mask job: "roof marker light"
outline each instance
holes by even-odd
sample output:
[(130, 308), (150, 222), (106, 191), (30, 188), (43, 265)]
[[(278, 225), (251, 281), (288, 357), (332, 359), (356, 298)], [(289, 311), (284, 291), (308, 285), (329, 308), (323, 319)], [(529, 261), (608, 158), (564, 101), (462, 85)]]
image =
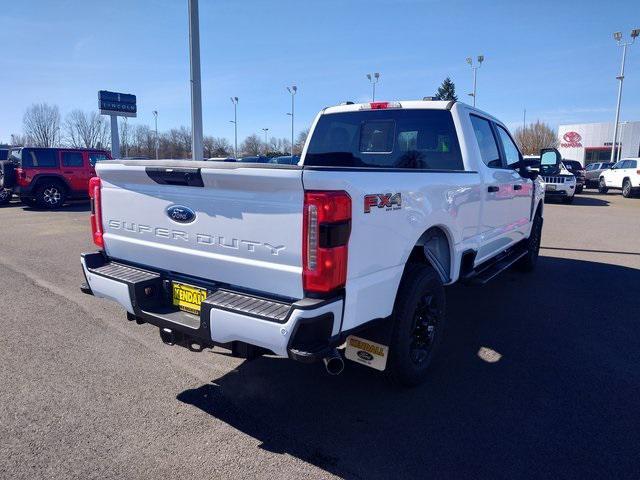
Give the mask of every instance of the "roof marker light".
[(378, 110), (385, 109), (402, 108), (401, 102), (371, 102), (360, 105), (362, 110)]

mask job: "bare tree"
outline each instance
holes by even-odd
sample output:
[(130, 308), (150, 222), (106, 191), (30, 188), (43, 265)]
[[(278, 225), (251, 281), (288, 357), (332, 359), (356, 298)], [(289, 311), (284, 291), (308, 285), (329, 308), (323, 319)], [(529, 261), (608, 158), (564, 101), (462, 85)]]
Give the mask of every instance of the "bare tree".
[(257, 134), (252, 134), (243, 141), (240, 147), (240, 151), (241, 151), (243, 155), (252, 156), (260, 155), (262, 148), (262, 142), (260, 138)]
[(552, 148), (558, 146), (558, 137), (548, 124), (538, 121), (525, 127), (520, 127), (516, 129), (514, 137), (521, 151), (525, 155), (535, 155), (539, 154), (540, 150), (544, 148)]
[(205, 136), (203, 140), (204, 152), (205, 158), (218, 157), (227, 157), (231, 155), (232, 149), (229, 141), (225, 138), (219, 137)]
[(294, 155), (301, 155), (303, 149), (307, 139), (309, 132), (309, 128), (307, 128), (299, 132), (294, 147)]
[(96, 112), (91, 112), (87, 113), (80, 110), (74, 110), (66, 116), (64, 123), (65, 137), (65, 143), (74, 148), (103, 148), (107, 143), (107, 139), (109, 132), (107, 123), (103, 117)]
[(11, 140), (10, 142), (11, 146), (24, 146), (28, 145), (28, 141), (26, 136), (21, 134), (11, 134)]
[(60, 114), (57, 106), (51, 106), (45, 103), (31, 105), (26, 111), (23, 118), (23, 128), (29, 144), (38, 147), (52, 147), (59, 145), (60, 129)]

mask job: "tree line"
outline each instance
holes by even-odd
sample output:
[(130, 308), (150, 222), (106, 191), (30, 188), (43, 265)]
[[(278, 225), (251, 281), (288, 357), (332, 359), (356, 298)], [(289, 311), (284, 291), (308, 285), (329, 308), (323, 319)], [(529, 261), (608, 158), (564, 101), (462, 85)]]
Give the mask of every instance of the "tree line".
[[(25, 112), (23, 119), (23, 134), (11, 134), (11, 146), (56, 147), (110, 149), (110, 124), (105, 117), (94, 111), (73, 110), (62, 119), (58, 106), (42, 103), (31, 105)], [(144, 124), (131, 125), (126, 119), (119, 122), (120, 151), (122, 156), (156, 158), (156, 131)], [(191, 159), (191, 128), (181, 127), (157, 133), (158, 158)], [(245, 138), (238, 146), (238, 156), (255, 156), (259, 155), (274, 156), (289, 155), (291, 151), (291, 141), (286, 138), (271, 137), (266, 142), (256, 133)], [(203, 139), (204, 158), (234, 156), (234, 147), (227, 138), (207, 135)], [(298, 133), (293, 150), (295, 155), (300, 155), (308, 134), (308, 128)]]

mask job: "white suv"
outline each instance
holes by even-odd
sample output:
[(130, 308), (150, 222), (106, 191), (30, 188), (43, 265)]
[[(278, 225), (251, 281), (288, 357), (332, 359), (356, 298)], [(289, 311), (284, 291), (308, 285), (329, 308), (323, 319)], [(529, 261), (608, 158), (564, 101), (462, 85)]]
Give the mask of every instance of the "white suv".
[[(577, 184), (575, 175), (565, 168), (564, 163), (547, 165), (543, 162), (541, 166), (540, 174), (545, 186), (545, 198), (560, 198), (562, 202), (568, 204), (572, 203), (575, 197)], [(540, 156), (525, 156), (524, 160), (528, 162), (540, 162)]]
[(620, 160), (609, 169), (602, 172), (599, 178), (599, 193), (606, 194), (610, 188), (622, 190), (622, 195), (627, 198), (640, 191), (640, 158), (629, 158)]

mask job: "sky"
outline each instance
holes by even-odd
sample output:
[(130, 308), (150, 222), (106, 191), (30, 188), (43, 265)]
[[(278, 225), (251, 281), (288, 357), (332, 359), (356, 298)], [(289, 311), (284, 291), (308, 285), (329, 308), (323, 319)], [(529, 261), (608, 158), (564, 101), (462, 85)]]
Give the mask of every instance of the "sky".
[[(527, 122), (539, 119), (555, 126), (562, 123), (613, 122), (615, 114), (618, 72), (623, 51), (612, 38), (613, 31), (622, 31), (628, 39), (631, 28), (640, 28), (640, 1), (539, 1), (317, 0), (200, 0), (201, 57), (204, 134), (233, 139), (233, 106), (229, 97), (239, 96), (238, 117), (239, 139), (268, 127), (270, 136), (290, 137), (290, 97), (285, 86), (296, 84), (296, 132), (309, 126), (320, 109), (348, 100), (367, 101), (372, 93), (366, 73), (381, 72), (376, 94), (378, 100), (418, 99), (433, 94), (445, 76), (453, 78), (459, 99), (471, 104), (472, 72), (464, 59), (481, 54), (486, 58), (478, 73), (477, 105), (514, 129), (522, 124), (525, 107)], [(0, 143), (9, 141), (11, 133), (21, 133), (24, 111), (30, 104), (42, 102), (58, 105), (63, 117), (73, 109), (97, 110), (97, 91), (103, 89), (138, 95), (138, 117), (129, 123), (153, 125), (153, 109), (159, 112), (159, 131), (190, 124), (190, 108), (187, 0), (0, 0), (0, 42), (4, 67), (0, 79)], [(621, 120), (640, 120), (640, 40), (628, 50)]]

